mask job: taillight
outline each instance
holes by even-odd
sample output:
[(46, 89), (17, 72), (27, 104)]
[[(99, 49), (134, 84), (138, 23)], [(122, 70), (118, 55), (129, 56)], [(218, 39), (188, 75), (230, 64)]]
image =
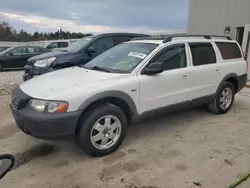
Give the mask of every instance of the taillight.
[(246, 61), (246, 72), (248, 72), (248, 63), (244, 52), (242, 48), (240, 48), (245, 61)]

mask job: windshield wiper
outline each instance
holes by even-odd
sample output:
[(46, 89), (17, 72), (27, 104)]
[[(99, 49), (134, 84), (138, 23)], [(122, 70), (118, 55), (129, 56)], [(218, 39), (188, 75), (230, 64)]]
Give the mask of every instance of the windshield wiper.
[(96, 66), (92, 66), (94, 67), (89, 67), (89, 69), (94, 70), (96, 70), (106, 72), (110, 72), (110, 71), (102, 67)]
[(68, 52), (68, 50), (62, 49), (59, 51), (64, 52)]

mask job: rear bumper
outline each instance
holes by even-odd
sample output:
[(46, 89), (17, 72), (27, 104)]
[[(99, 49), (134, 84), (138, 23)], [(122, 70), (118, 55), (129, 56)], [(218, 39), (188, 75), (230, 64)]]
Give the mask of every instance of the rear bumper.
[(39, 113), (28, 107), (18, 110), (13, 109), (11, 105), (11, 107), (12, 113), (15, 119), (17, 125), (20, 129), (23, 132), (34, 137), (42, 139), (50, 140), (65, 139), (74, 137), (75, 133), (76, 126), (79, 118), (80, 118), (81, 113), (80, 111), (58, 114)]
[(243, 74), (245, 75), (238, 76), (238, 91), (236, 92), (238, 92), (244, 88), (246, 84), (247, 80), (247, 74)]

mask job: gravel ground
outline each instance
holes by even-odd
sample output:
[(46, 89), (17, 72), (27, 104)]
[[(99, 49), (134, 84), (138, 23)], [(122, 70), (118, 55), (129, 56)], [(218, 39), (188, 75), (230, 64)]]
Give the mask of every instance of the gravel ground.
[[(227, 114), (219, 116), (210, 113), (201, 108), (196, 108), (182, 111), (171, 114), (164, 114), (149, 118), (134, 124), (129, 128), (127, 136), (121, 147), (114, 153), (108, 156), (100, 158), (92, 158), (86, 155), (77, 147), (73, 141), (47, 141), (35, 139), (20, 132), (17, 128), (11, 115), (8, 105), (10, 98), (8, 92), (0, 96), (0, 153), (12, 153), (16, 158), (16, 164), (13, 170), (4, 178), (0, 182), (0, 187), (17, 188), (98, 188), (106, 187), (111, 188), (193, 188), (197, 187), (206, 188), (224, 188), (242, 174), (250, 169), (250, 128), (249, 124), (250, 120), (250, 89), (245, 89), (237, 95), (232, 110)], [(1, 83), (9, 85), (17, 84), (21, 82), (21, 72), (9, 72), (1, 74)], [(239, 188), (250, 188), (250, 179), (243, 184)], [(2, 81), (3, 75), (9, 75), (5, 82)]]
[(7, 94), (11, 93), (12, 90), (15, 86), (20, 84), (21, 82), (22, 84), (22, 79), (23, 71), (15, 71), (11, 72), (0, 72), (0, 95)]

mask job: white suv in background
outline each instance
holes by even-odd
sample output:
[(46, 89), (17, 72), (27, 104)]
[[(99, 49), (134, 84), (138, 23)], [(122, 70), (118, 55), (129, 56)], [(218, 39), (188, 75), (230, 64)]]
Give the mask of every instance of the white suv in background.
[(243, 88), (246, 82), (247, 74), (247, 63), (244, 59), (239, 44), (227, 37), (211, 36), (197, 36), (179, 35), (162, 38), (139, 38), (119, 45), (109, 50), (92, 60), (84, 66), (68, 68), (46, 74), (35, 78), (20, 85), (13, 91), (11, 108), (17, 124), (22, 131), (37, 138), (48, 139), (56, 139), (68, 137), (75, 137), (84, 151), (93, 156), (103, 156), (115, 151), (123, 141), (127, 127), (135, 118), (160, 109), (165, 110), (206, 105), (213, 112), (217, 114), (223, 114), (230, 110), (233, 103), (235, 94)]

